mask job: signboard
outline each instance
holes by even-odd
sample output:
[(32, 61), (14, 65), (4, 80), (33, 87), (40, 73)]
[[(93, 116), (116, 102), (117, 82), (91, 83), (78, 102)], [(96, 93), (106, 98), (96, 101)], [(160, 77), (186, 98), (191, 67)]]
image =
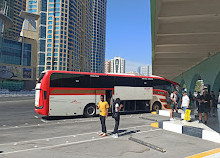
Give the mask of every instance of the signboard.
[(31, 78), (32, 73), (32, 69), (30, 68), (23, 68), (23, 78)]
[(0, 65), (0, 78), (8, 79), (17, 78), (22, 78), (22, 68), (15, 66), (10, 66)]

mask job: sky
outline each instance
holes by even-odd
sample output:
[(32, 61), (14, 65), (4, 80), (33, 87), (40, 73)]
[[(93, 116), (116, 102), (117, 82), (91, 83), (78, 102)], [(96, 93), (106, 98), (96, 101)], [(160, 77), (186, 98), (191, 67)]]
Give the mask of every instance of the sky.
[(151, 42), (151, 25), (150, 4), (150, 0), (107, 0), (107, 13), (106, 36), (106, 60), (112, 59), (116, 56), (120, 56), (126, 60), (126, 72), (131, 71), (137, 71), (138, 66), (151, 64), (152, 55), (151, 50), (152, 47)]

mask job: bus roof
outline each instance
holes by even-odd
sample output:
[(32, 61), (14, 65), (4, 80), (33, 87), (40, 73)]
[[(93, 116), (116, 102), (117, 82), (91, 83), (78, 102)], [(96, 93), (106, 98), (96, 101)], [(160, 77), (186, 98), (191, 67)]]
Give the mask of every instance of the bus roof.
[(162, 77), (153, 75), (149, 76), (139, 76), (132, 74), (124, 74), (108, 73), (98, 73), (84, 72), (70, 71), (66, 71), (52, 70), (48, 70), (46, 71), (41, 72), (44, 73), (50, 73), (48, 74), (57, 73), (62, 73), (77, 74), (93, 75), (108, 76), (112, 76), (125, 77), (129, 77), (144, 78), (149, 78), (160, 79), (165, 80), (171, 82), (176, 85), (176, 84), (180, 86), (178, 83), (172, 81)]

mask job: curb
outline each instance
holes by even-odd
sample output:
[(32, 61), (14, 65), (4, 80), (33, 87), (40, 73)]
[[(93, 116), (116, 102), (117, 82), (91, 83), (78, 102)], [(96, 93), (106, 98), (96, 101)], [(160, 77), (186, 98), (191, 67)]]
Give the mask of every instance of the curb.
[[(160, 110), (156, 111), (150, 113), (156, 115), (157, 114), (163, 116), (170, 117), (170, 111), (164, 110)], [(179, 113), (175, 112), (174, 111), (173, 116), (176, 118), (184, 119), (185, 115), (183, 113)], [(196, 119), (196, 118), (193, 112), (191, 112), (190, 117), (192, 120)]]
[(204, 130), (206, 129), (195, 127), (183, 125), (173, 123), (175, 122), (165, 121), (160, 121), (156, 123), (152, 123), (151, 126), (156, 128), (160, 128), (165, 130), (177, 133), (182, 134), (199, 138), (217, 143), (220, 143), (220, 134), (214, 131)]

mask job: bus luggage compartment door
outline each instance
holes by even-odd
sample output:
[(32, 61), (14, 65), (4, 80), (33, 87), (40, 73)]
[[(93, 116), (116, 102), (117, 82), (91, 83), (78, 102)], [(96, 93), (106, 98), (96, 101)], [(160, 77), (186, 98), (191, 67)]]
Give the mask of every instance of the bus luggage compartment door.
[(114, 99), (119, 98), (121, 99), (119, 100), (152, 100), (153, 98), (153, 88), (151, 87), (127, 87), (119, 86), (115, 86), (114, 89), (115, 90)]

